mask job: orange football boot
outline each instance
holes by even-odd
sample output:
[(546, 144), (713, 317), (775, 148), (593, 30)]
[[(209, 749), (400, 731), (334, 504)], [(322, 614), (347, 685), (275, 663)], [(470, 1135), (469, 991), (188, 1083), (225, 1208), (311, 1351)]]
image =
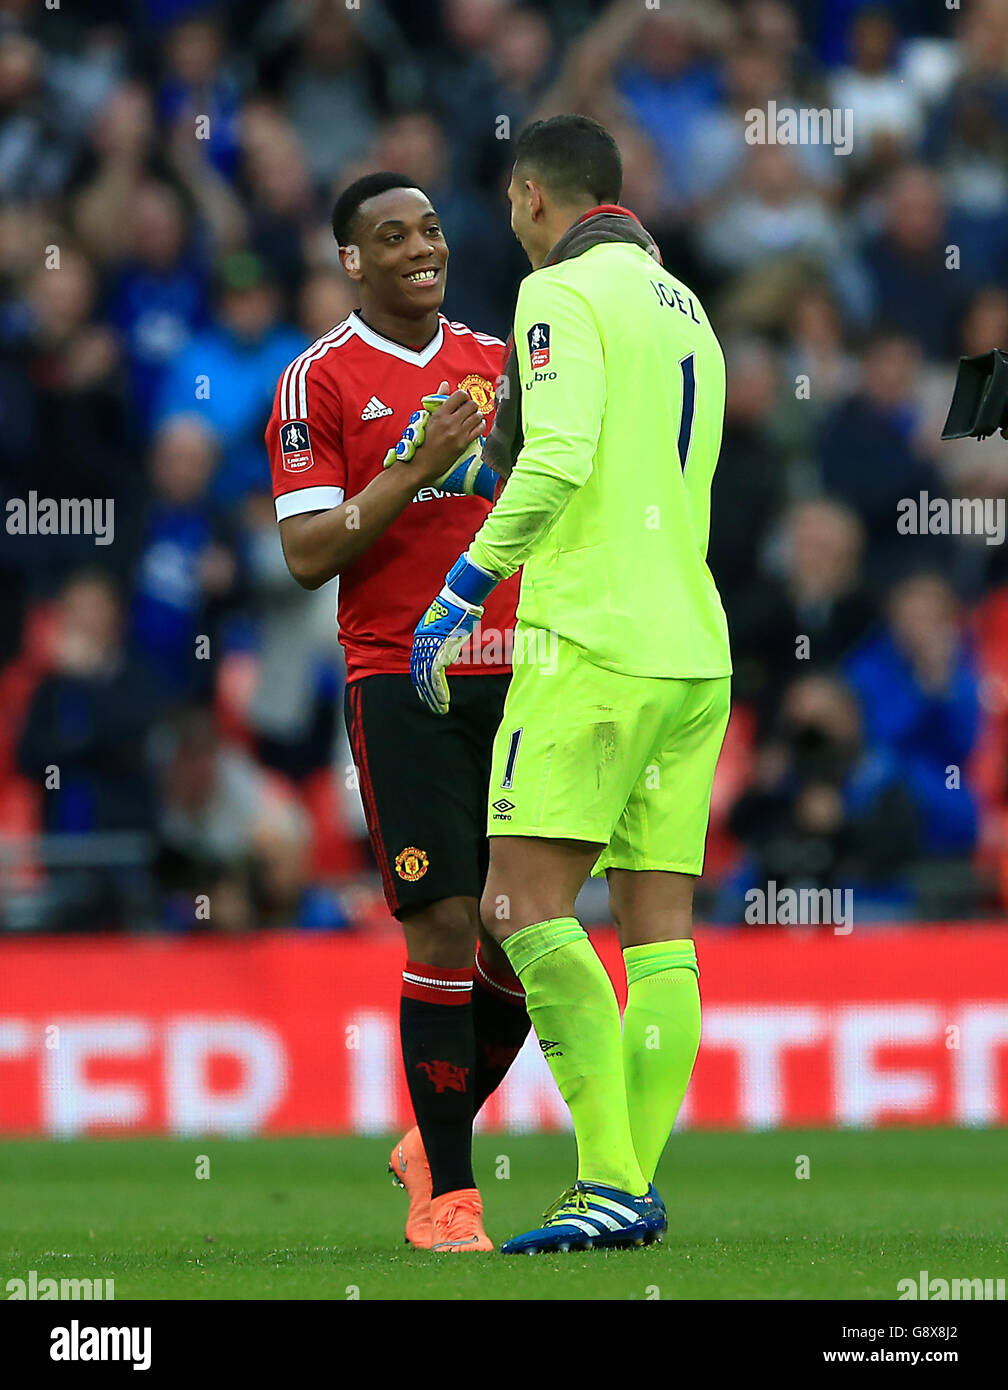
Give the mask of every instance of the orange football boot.
[(429, 1249), (432, 1243), (431, 1199), (432, 1183), (430, 1170), (419, 1128), (414, 1126), (394, 1147), (390, 1157), (388, 1169), (397, 1185), (406, 1190), (409, 1200), (409, 1206), (405, 1228), (405, 1240), (416, 1248)]
[(445, 1193), (431, 1201), (432, 1240), (430, 1246), (432, 1251), (440, 1253), (459, 1253), (471, 1251), (493, 1251), (494, 1247), (483, 1228), (481, 1198), (476, 1187)]

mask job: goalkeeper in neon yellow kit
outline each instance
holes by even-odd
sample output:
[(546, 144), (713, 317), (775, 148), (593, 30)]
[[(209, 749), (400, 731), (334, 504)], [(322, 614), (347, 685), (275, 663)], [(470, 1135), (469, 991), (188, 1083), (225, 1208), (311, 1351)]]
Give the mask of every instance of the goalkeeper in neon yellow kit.
[[(652, 1179), (689, 1081), (701, 1034), (698, 970), (692, 935), (692, 884), (702, 868), (712, 782), (729, 714), (731, 661), (724, 612), (706, 561), (711, 483), (720, 447), (725, 391), (724, 360), (718, 341), (695, 294), (662, 268), (654, 243), (633, 215), (618, 205), (622, 173), (618, 149), (608, 132), (584, 116), (561, 116), (529, 127), (519, 138), (510, 189), (512, 225), (534, 268), (519, 289), (508, 383), (481, 458), (508, 480), (485, 523), (416, 627), (411, 670), (419, 694), (436, 712), (449, 706), (444, 672), (496, 583), (523, 565), (513, 679), (495, 744), (488, 813), (491, 854), (482, 915), (521, 978), (538, 1041), (571, 1112), (578, 1144), (578, 1181), (548, 1212), (543, 1226), (506, 1242), (503, 1253), (642, 1244), (660, 1238), (667, 1216)], [(613, 985), (574, 913), (575, 896), (591, 872), (606, 875), (627, 969), (628, 997), (622, 1031)], [(539, 650), (539, 632), (555, 636), (556, 661), (541, 668), (521, 654)]]

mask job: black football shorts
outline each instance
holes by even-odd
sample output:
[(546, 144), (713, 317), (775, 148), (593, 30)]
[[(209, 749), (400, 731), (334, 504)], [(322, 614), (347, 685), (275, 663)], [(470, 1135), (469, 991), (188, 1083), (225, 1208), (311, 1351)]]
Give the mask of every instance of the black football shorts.
[(371, 675), (349, 683), (344, 696), (346, 725), (371, 842), (390, 910), (397, 917), (442, 898), (459, 895), (481, 897), (488, 869), (487, 800), (494, 737), (501, 719), (511, 673), (481, 673), (451, 678), (449, 713), (435, 716), (419, 699), (408, 674)]

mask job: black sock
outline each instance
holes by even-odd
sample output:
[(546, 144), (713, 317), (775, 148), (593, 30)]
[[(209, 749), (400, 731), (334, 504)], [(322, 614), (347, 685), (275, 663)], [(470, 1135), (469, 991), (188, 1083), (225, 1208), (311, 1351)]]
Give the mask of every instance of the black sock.
[(475, 1047), (471, 1000), (472, 970), (448, 970), (408, 961), (403, 977), (400, 1019), (402, 1051), (409, 1090), (431, 1171), (434, 1198), (446, 1192), (475, 1187), (471, 1160)]
[(531, 1026), (525, 1006), (524, 990), (514, 972), (506, 976), (499, 970), (489, 967), (478, 943), (472, 997), (476, 1064), (473, 1091), (473, 1114), (477, 1114), (487, 1098), (500, 1084), (521, 1048)]

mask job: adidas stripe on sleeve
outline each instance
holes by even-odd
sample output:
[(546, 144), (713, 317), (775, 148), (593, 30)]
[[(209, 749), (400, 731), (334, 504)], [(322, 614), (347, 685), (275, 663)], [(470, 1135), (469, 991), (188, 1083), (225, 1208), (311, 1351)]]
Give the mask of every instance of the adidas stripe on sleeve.
[(342, 407), (331, 377), (320, 372), (317, 367), (327, 354), (347, 340), (353, 330), (343, 323), (316, 341), (288, 366), (279, 381), (265, 438), (270, 461), (277, 520), (300, 514), (330, 509), (343, 503), (346, 493), (346, 463), (342, 447)]

